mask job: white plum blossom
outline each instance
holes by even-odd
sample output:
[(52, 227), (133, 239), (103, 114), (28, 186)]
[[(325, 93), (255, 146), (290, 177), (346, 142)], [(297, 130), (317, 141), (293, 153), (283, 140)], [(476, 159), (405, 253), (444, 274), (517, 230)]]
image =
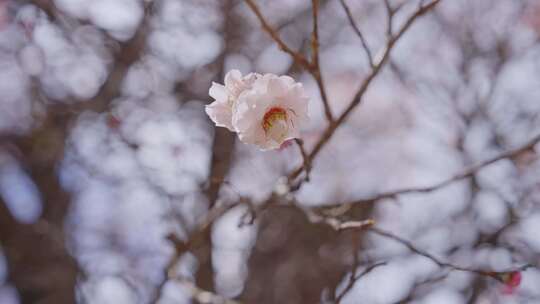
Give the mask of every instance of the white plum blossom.
[(209, 91), (210, 96), (216, 100), (206, 107), (206, 113), (217, 126), (225, 127), (232, 131), (237, 133), (242, 142), (255, 145), (264, 150), (278, 149), (285, 141), (300, 137), (300, 127), (308, 118), (308, 103), (309, 99), (301, 83), (295, 82), (290, 76), (279, 76), (272, 74), (263, 74), (251, 73), (244, 76), (237, 70), (231, 70), (225, 77), (225, 85), (213, 83)]
[(250, 89), (254, 82), (260, 75), (253, 73), (244, 76), (237, 70), (232, 70), (226, 74), (224, 80), (225, 86), (214, 82), (209, 90), (209, 95), (216, 100), (209, 105), (206, 106), (206, 112), (208, 115), (217, 126), (225, 127), (234, 132), (235, 130), (232, 124), (232, 118), (233, 108), (239, 96), (246, 90)]

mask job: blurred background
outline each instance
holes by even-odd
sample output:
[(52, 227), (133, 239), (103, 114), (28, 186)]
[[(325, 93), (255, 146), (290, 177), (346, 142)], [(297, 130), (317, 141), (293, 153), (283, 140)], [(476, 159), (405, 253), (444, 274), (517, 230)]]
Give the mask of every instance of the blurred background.
[[(430, 186), (453, 177), (464, 169), (524, 144), (540, 133), (540, 2), (533, 0), (444, 0), (414, 23), (395, 46), (385, 65), (370, 84), (362, 101), (313, 160), (310, 179), (292, 194), (295, 204), (265, 204), (288, 173), (303, 163), (301, 155), (294, 144), (268, 153), (242, 143), (230, 131), (214, 127), (204, 112), (211, 81), (222, 82), (227, 71), (287, 74), (302, 82), (310, 97), (310, 123), (301, 131), (306, 150), (311, 151), (327, 127), (317, 83), (310, 73), (277, 47), (246, 2), (237, 0), (0, 0), (0, 304), (123, 303), (456, 303), (540, 303), (540, 176), (539, 145), (532, 144), (431, 191), (413, 191), (400, 195), (376, 196), (387, 191)], [(372, 68), (353, 23), (360, 29), (374, 59), (384, 51), (389, 26), (398, 30), (424, 0), (320, 0), (319, 13), (320, 69), (333, 113), (342, 113)], [(266, 19), (287, 45), (309, 57), (313, 18), (311, 0), (260, 0), (255, 2)], [(409, 242), (416, 248), (365, 229), (337, 229), (312, 215), (328, 209), (339, 221), (374, 219), (377, 227)], [(440, 264), (424, 254), (469, 269), (501, 271), (531, 265), (519, 273), (522, 282), (508, 293), (506, 281)]]

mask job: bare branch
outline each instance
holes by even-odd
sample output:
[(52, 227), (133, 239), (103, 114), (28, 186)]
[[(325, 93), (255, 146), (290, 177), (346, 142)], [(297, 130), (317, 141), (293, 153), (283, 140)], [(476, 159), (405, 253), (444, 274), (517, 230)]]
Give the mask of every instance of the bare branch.
[(353, 262), (351, 267), (352, 269), (347, 281), (347, 284), (341, 292), (336, 296), (335, 297), (335, 304), (339, 304), (345, 295), (352, 289), (356, 282), (357, 281), (356, 277), (360, 262), (357, 251), (358, 251), (359, 247), (359, 242), (357, 234), (352, 234), (353, 240), (352, 242), (353, 246)]
[(335, 303), (337, 304), (341, 303), (341, 302), (346, 294), (353, 288), (356, 282), (369, 273), (374, 270), (374, 269), (387, 264), (387, 262), (380, 262), (373, 264), (369, 266), (363, 271), (359, 274), (357, 274), (358, 264), (358, 259), (355, 253), (355, 263), (353, 263), (353, 268), (350, 276), (349, 277), (347, 284), (345, 287), (339, 294), (336, 298)]
[(172, 280), (177, 279), (175, 269), (182, 255), (193, 248), (198, 246), (205, 241), (205, 237), (210, 231), (212, 223), (230, 210), (244, 203), (243, 201), (239, 201), (232, 204), (220, 205), (216, 205), (207, 213), (205, 217), (193, 231), (188, 236), (187, 240), (181, 240), (175, 234), (170, 234), (167, 238), (174, 246), (175, 250), (166, 267), (164, 273), (165, 273), (165, 277), (156, 288), (154, 294), (150, 303), (157, 303), (162, 296), (164, 287), (168, 280)]
[(312, 58), (311, 60), (313, 65), (318, 65), (319, 59), (319, 52), (318, 23), (319, 1), (320, 0), (312, 0), (312, 16), (313, 20), (312, 22), (313, 24), (311, 41), (312, 45)]
[(260, 22), (263, 29), (277, 44), (279, 48), (283, 51), (287, 53), (296, 61), (305, 68), (309, 70), (311, 66), (309, 62), (302, 54), (297, 52), (293, 50), (282, 40), (277, 32), (271, 27), (262, 14), (259, 8), (253, 0), (245, 0), (246, 3), (255, 14)]
[(381, 229), (377, 227), (373, 227), (368, 231), (381, 236), (390, 239), (400, 243), (406, 247), (411, 251), (416, 254), (420, 255), (429, 259), (440, 267), (449, 269), (453, 271), (459, 271), (472, 273), (478, 275), (490, 277), (502, 282), (502, 276), (506, 275), (512, 272), (516, 272), (523, 271), (527, 269), (535, 266), (531, 264), (526, 264), (522, 266), (502, 271), (491, 271), (469, 267), (462, 266), (453, 264), (449, 262), (442, 261), (433, 255), (416, 247), (413, 243), (398, 236), (390, 232)]
[(312, 0), (313, 25), (311, 45), (312, 45), (312, 56), (310, 72), (315, 79), (317, 83), (323, 104), (326, 118), (329, 122), (333, 122), (333, 117), (329, 103), (328, 98), (325, 87), (322, 77), (319, 60), (319, 43), (318, 26), (318, 22), (319, 0)]
[[(441, 0), (435, 0), (430, 3), (421, 7), (411, 16), (407, 20), (397, 33), (390, 38), (382, 52), (382, 54), (376, 62), (370, 74), (366, 77), (362, 83), (346, 109), (338, 118), (334, 123), (330, 124), (314, 147), (312, 151), (308, 156), (311, 162), (317, 156), (320, 151), (329, 141), (339, 126), (344, 123), (353, 110), (361, 103), (366, 92), (371, 83), (379, 73), (386, 62), (387, 62), (391, 52), (395, 45), (403, 35), (419, 17), (423, 16), (435, 7)], [(289, 179), (291, 180), (297, 177), (302, 172), (302, 167), (298, 168), (289, 175)], [(298, 189), (301, 185), (295, 185), (294, 189)]]
[(519, 154), (534, 148), (535, 145), (540, 142), (540, 134), (539, 134), (528, 141), (524, 144), (516, 148), (503, 152), (498, 155), (480, 162), (462, 170), (460, 172), (445, 180), (426, 187), (418, 187), (396, 190), (378, 194), (374, 196), (357, 200), (348, 204), (354, 204), (369, 201), (375, 201), (388, 198), (393, 198), (399, 195), (414, 193), (429, 193), (449, 185), (453, 183), (472, 176), (482, 169), (496, 162), (504, 159), (513, 158)]
[(345, 0), (340, 0), (340, 2), (344, 10), (345, 11), (350, 24), (356, 34), (359, 38), (366, 55), (369, 64), (371, 68), (374, 68), (374, 63), (372, 54), (369, 46), (359, 27), (356, 23), (350, 9), (346, 3)]
[(296, 138), (294, 140), (298, 147), (300, 151), (302, 157), (303, 163), (303, 167), (305, 174), (305, 175), (304, 179), (309, 182), (311, 169), (311, 164), (306, 151), (304, 147), (303, 141), (300, 139)]
[(393, 33), (393, 19), (395, 11), (392, 8), (389, 0), (385, 0), (382, 2), (384, 2), (387, 14), (387, 37), (392, 37)]
[(279, 36), (278, 32), (272, 28), (266, 20), (258, 7), (253, 0), (244, 0), (255, 14), (260, 22), (263, 29), (277, 44), (279, 48), (290, 55), (296, 63), (297, 63), (309, 72), (316, 80), (323, 104), (326, 118), (329, 122), (333, 122), (333, 117), (329, 103), (325, 87), (322, 79), (319, 62), (319, 51), (318, 28), (318, 14), (319, 0), (312, 0), (313, 6), (312, 12), (313, 16), (313, 29), (311, 42), (312, 52), (312, 61), (310, 62), (299, 52), (293, 50), (285, 44), (285, 43)]
[(398, 32), (398, 33), (393, 36), (391, 36), (386, 46), (380, 59), (375, 63), (375, 67), (373, 71), (364, 81), (360, 88), (355, 95), (353, 99), (347, 108), (337, 120), (336, 125), (343, 123), (348, 116), (361, 102), (364, 95), (372, 80), (377, 76), (389, 57), (391, 51), (397, 42), (403, 35), (411, 26), (417, 19), (425, 14), (435, 7), (441, 0), (435, 0), (429, 4), (424, 6), (420, 8), (410, 17), (409, 17), (405, 23)]

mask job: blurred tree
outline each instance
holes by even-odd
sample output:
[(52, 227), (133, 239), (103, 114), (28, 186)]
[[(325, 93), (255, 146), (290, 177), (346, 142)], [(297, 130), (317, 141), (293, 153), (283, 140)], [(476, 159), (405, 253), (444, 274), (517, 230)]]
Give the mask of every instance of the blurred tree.
[[(326, 303), (534, 303), (540, 301), (538, 175), (539, 112), (539, 6), (535, 1), (365, 0), (313, 1), (161, 0), (0, 0), (0, 257), (0, 303)], [(233, 68), (241, 71), (292, 75), (310, 94), (310, 122), (299, 139), (276, 151), (263, 152), (237, 141), (233, 132), (211, 125), (204, 112), (211, 81), (222, 83), (225, 73)]]

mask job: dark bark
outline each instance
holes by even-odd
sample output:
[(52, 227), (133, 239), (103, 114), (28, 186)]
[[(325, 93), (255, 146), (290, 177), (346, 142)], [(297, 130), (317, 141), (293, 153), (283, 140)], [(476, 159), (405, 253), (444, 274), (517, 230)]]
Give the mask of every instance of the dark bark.
[(43, 127), (27, 136), (16, 141), (16, 149), (10, 149), (16, 151), (19, 161), (33, 181), (39, 191), (43, 208), (41, 216), (35, 223), (25, 224), (18, 221), (10, 212), (4, 200), (0, 196), (0, 243), (6, 257), (8, 266), (8, 281), (14, 285), (18, 292), (22, 303), (54, 304), (59, 303), (75, 303), (75, 288), (79, 271), (79, 267), (66, 246), (63, 228), (64, 220), (67, 214), (70, 202), (70, 195), (62, 188), (57, 175), (57, 167), (63, 156), (67, 120), (60, 123), (51, 119), (45, 123)]

